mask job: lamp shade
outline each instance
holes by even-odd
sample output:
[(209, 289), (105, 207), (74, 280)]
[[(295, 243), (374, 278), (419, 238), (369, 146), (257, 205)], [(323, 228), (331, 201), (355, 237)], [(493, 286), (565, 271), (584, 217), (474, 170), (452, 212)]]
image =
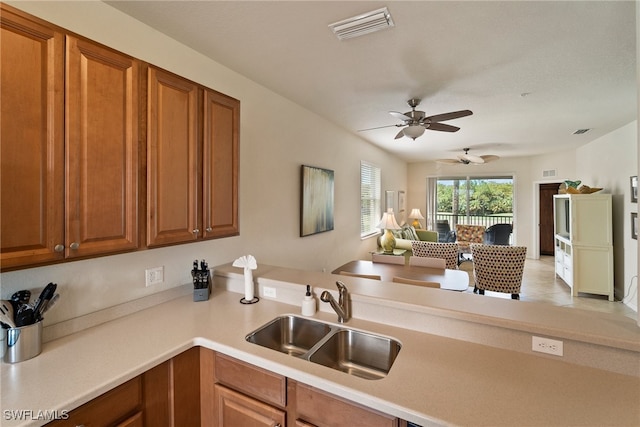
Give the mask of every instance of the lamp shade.
[(425, 127), (424, 127), (420, 125), (409, 125), (409, 126), (403, 129), (403, 131), (404, 135), (415, 140), (417, 138), (421, 136), (425, 131)]
[(391, 230), (401, 229), (401, 228), (396, 221), (393, 211), (390, 207), (383, 215), (381, 221), (377, 224), (376, 228), (380, 229)]
[(413, 208), (408, 218), (415, 219), (425, 219), (422, 215), (420, 209), (418, 208)]

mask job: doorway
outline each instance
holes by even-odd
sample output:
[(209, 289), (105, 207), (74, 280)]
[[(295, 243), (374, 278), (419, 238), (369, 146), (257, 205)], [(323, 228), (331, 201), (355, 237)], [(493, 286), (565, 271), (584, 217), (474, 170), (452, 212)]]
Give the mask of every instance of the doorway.
[(539, 255), (554, 255), (555, 244), (554, 241), (554, 223), (553, 200), (553, 195), (558, 194), (560, 183), (547, 183), (539, 185)]

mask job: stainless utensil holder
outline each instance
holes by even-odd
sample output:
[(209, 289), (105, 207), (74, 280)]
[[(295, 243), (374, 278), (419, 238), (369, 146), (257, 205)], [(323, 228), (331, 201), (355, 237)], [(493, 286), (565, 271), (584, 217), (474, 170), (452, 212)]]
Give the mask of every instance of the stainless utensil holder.
[(21, 327), (5, 329), (2, 333), (6, 334), (4, 341), (2, 340), (4, 353), (3, 360), (6, 363), (16, 363), (33, 358), (41, 353), (42, 349), (42, 320), (33, 324)]

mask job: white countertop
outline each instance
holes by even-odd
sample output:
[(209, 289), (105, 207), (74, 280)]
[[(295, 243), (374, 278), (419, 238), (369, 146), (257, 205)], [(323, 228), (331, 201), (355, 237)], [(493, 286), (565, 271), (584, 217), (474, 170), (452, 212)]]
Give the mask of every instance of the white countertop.
[[(402, 348), (388, 376), (380, 380), (365, 380), (246, 342), (245, 335), (277, 316), (286, 313), (300, 314), (300, 307), (264, 299), (253, 305), (240, 305), (241, 294), (215, 288), (209, 301), (193, 302), (190, 294), (44, 344), (42, 353), (35, 358), (14, 365), (2, 364), (2, 385), (1, 412), (3, 426), (40, 425), (44, 422), (6, 420), (6, 410), (41, 411), (70, 410), (195, 345), (215, 350), (376, 409), (419, 424), (474, 425), (640, 425), (640, 378), (545, 358), (357, 319), (349, 321), (347, 326), (394, 337), (402, 342)], [(337, 317), (332, 313), (318, 312), (314, 318), (334, 323)]]

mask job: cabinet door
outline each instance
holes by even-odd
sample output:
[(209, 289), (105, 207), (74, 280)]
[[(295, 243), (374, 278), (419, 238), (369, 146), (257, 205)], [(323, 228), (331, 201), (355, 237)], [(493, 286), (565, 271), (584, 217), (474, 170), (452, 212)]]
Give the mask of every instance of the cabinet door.
[(135, 421), (141, 412), (143, 391), (141, 377), (138, 376), (79, 407), (68, 413), (68, 418), (54, 421), (46, 425), (53, 427), (69, 427), (82, 425), (89, 426), (102, 426), (117, 425), (132, 426), (139, 425)]
[(138, 61), (100, 45), (68, 36), (66, 54), (66, 149), (67, 167), (66, 194), (66, 257), (73, 257), (130, 250), (138, 247), (138, 161), (139, 139), (138, 127), (139, 83), (139, 65)]
[(63, 258), (64, 129), (63, 64), (64, 52), (64, 36), (44, 24), (0, 3), (0, 51), (2, 99), (0, 114), (0, 159), (1, 163), (0, 232), (1, 251), (0, 262), (3, 269), (53, 261)]
[(261, 426), (269, 427), (280, 426), (285, 426), (286, 413), (280, 410), (254, 399), (217, 384), (214, 387), (214, 391), (217, 420), (217, 426), (223, 427), (248, 426), (258, 427)]
[(198, 146), (198, 86), (187, 80), (149, 66), (148, 77), (148, 89), (147, 172), (147, 243), (149, 247), (196, 240), (200, 233), (198, 223), (198, 209), (200, 189), (199, 181)]
[(204, 90), (203, 163), (203, 225), (205, 238), (213, 238), (239, 235), (238, 216), (238, 178), (239, 156), (239, 131), (240, 101), (211, 90)]
[(295, 388), (295, 397), (297, 414), (295, 419), (305, 422), (320, 426), (355, 426), (372, 427), (376, 426), (381, 427), (397, 427), (399, 423), (398, 419), (389, 415), (381, 413), (335, 396), (301, 383), (296, 383)]

